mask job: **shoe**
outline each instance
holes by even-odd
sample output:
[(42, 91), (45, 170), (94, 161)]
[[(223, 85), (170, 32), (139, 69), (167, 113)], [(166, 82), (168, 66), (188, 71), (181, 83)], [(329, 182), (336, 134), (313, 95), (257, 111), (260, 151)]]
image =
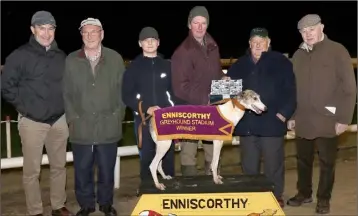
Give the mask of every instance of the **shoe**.
[(282, 199), (284, 198), (276, 198), (276, 199), (279, 204), (281, 208), (284, 208), (285, 204), (284, 200)]
[(296, 194), (295, 196), (291, 198), (287, 201), (287, 205), (294, 207), (298, 207), (302, 205), (303, 204), (309, 203), (313, 202), (313, 201), (312, 197), (306, 197), (301, 194)]
[(95, 208), (81, 208), (76, 214), (76, 216), (89, 216), (91, 212), (92, 213), (95, 212)]
[(316, 207), (316, 213), (319, 214), (328, 214), (330, 211), (330, 202), (327, 200), (318, 200)]
[(61, 208), (56, 210), (52, 210), (52, 216), (73, 216), (75, 215), (66, 208), (67, 207), (63, 207)]
[(117, 211), (110, 205), (103, 205), (105, 206), (100, 206), (99, 210), (105, 214), (105, 216), (117, 216)]

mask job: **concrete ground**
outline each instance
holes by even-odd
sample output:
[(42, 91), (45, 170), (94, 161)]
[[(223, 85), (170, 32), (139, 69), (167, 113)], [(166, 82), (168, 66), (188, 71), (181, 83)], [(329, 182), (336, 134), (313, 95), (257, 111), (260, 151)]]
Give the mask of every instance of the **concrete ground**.
[[(356, 153), (356, 148), (348, 148), (340, 151), (337, 163), (336, 180), (331, 203), (331, 211), (330, 215), (357, 215), (357, 176)], [(121, 169), (121, 188), (115, 191), (115, 205), (120, 215), (130, 215), (138, 199), (135, 195), (139, 182), (138, 174), (139, 172), (139, 162), (137, 157), (122, 158)], [(26, 207), (22, 183), (21, 170), (3, 170), (1, 176), (1, 215), (26, 215)], [(223, 161), (222, 174), (236, 174), (241, 172), (238, 165), (239, 155), (235, 147), (226, 147), (223, 151), (224, 158)], [(295, 158), (288, 155), (286, 161), (286, 166), (288, 170), (286, 172), (285, 197), (286, 199), (295, 194), (295, 188), (297, 176), (294, 169), (295, 163)], [(67, 189), (68, 199), (67, 205), (74, 213), (79, 209), (75, 199), (74, 188), (73, 167), (69, 163), (68, 170), (68, 185)], [(45, 215), (50, 215), (49, 188), (48, 175), (49, 177), (49, 171), (47, 167), (43, 167), (41, 178), (41, 183), (43, 194), (43, 203), (45, 211)], [(314, 210), (316, 201), (299, 208), (287, 207), (283, 208), (286, 215), (314, 215)], [(319, 168), (315, 166), (314, 173), (314, 191), (317, 188)], [(203, 165), (203, 157), (201, 152), (198, 157), (198, 164)], [(99, 211), (92, 215), (102, 215)], [(286, 149), (286, 156), (290, 151), (292, 150)], [(176, 164), (179, 164), (178, 157), (176, 157)], [(179, 165), (176, 170), (179, 171)], [(202, 173), (202, 167), (199, 168)]]

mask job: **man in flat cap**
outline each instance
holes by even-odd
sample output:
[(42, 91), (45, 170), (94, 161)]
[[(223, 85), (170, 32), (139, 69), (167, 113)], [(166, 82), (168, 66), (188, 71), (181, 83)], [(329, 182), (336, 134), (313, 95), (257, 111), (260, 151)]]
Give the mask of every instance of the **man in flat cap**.
[(267, 177), (275, 186), (273, 192), (280, 206), (283, 208), (285, 203), (283, 199), (285, 170), (284, 165), (284, 137), (287, 133), (287, 129), (286, 124), (293, 114), (296, 108), (296, 89), (295, 80), (292, 63), (287, 57), (280, 53), (272, 50), (270, 46), (271, 41), (268, 32), (265, 28), (255, 28), (250, 31), (249, 47), (248, 52), (232, 65), (228, 70), (227, 75), (232, 79), (242, 79), (243, 83), (243, 90), (247, 89), (251, 89), (259, 93), (264, 104), (268, 105), (268, 110), (259, 116), (249, 110), (235, 127), (234, 135), (240, 136), (240, 148), (242, 169), (244, 174), (253, 175), (260, 174), (261, 154), (264, 161), (264, 173)]
[[(75, 181), (75, 192), (77, 201), (81, 208), (76, 215), (81, 216), (86, 216), (95, 211), (96, 201), (99, 205), (99, 210), (107, 216), (113, 216), (117, 215), (117, 211), (113, 208), (114, 171), (117, 154), (117, 145), (122, 137), (122, 121), (124, 117), (125, 107), (121, 99), (122, 79), (125, 67), (122, 56), (115, 51), (102, 45), (102, 41), (104, 38), (104, 31), (101, 23), (98, 19), (92, 18), (88, 18), (81, 22), (79, 30), (84, 44), (82, 48), (69, 54), (66, 60), (66, 64), (64, 80), (64, 96), (66, 115), (70, 130), (69, 137), (71, 144), (74, 159)], [(97, 168), (97, 193), (95, 193), (94, 170), (95, 164)]]
[(298, 29), (302, 37), (303, 41), (292, 57), (297, 83), (297, 109), (293, 117), (288, 123), (288, 129), (295, 129), (296, 137), (298, 183), (297, 181), (298, 192), (295, 196), (288, 200), (288, 205), (293, 206), (301, 206), (302, 204), (312, 202), (312, 170), (315, 150), (314, 145), (316, 145), (319, 153), (320, 169), (319, 186), (318, 184), (316, 213), (323, 214), (329, 213), (330, 209), (330, 200), (334, 182), (336, 158), (337, 154), (338, 136), (345, 132), (352, 120), (356, 98), (356, 83), (351, 58), (346, 48), (340, 43), (330, 40), (327, 35), (323, 33), (324, 26), (321, 22), (321, 18), (315, 14), (310, 14), (303, 17), (298, 23)]
[(49, 160), (50, 168), (50, 195), (52, 210), (52, 215), (72, 215), (64, 205), (66, 200), (66, 193), (65, 189), (66, 183), (66, 153), (67, 141), (69, 133), (64, 113), (64, 106), (62, 92), (62, 80), (66, 56), (64, 52), (58, 48), (55, 38), (56, 21), (50, 12), (44, 11), (38, 11), (33, 15), (30, 28), (32, 33), (29, 42), (12, 52), (7, 58), (1, 76), (1, 89), (3, 98), (15, 107), (18, 112), (18, 128), (21, 139), (23, 156), (23, 184), (28, 214), (33, 215), (43, 215), (43, 209), (39, 179), (41, 166), (43, 147), (45, 146)]
[[(196, 6), (189, 12), (188, 22), (189, 34), (187, 37), (175, 51), (171, 58), (172, 62), (172, 82), (174, 95), (178, 104), (203, 105), (207, 105), (209, 101), (210, 88), (212, 80), (222, 79), (224, 76), (221, 67), (219, 48), (214, 40), (207, 31), (209, 23), (209, 15), (207, 9), (202, 6)], [(181, 150), (180, 157), (182, 174), (185, 176), (192, 176), (197, 174), (196, 159), (198, 141), (192, 140), (181, 140)], [(212, 142), (203, 141), (203, 146), (205, 154), (205, 174), (211, 175), (211, 165), (213, 150)]]
[[(137, 114), (140, 114), (145, 116), (152, 115), (154, 111), (161, 108), (173, 106), (174, 104), (171, 94), (171, 67), (170, 62), (159, 55), (158, 50), (160, 42), (157, 30), (152, 27), (145, 27), (140, 32), (138, 41), (139, 45), (142, 49), (142, 53), (135, 58), (127, 68), (123, 76), (122, 94), (123, 102), (135, 112), (135, 125), (139, 125), (141, 121), (141, 116)], [(146, 126), (142, 126), (142, 134), (137, 134), (137, 138), (141, 136), (140, 161), (140, 173), (141, 181), (152, 180), (152, 178), (149, 167), (155, 155), (156, 149), (156, 145), (151, 136), (148, 125), (150, 124), (148, 120)], [(173, 177), (175, 175), (174, 158), (174, 144), (164, 157), (162, 165), (165, 174)], [(139, 101), (142, 101), (141, 105), (143, 113), (139, 113)]]

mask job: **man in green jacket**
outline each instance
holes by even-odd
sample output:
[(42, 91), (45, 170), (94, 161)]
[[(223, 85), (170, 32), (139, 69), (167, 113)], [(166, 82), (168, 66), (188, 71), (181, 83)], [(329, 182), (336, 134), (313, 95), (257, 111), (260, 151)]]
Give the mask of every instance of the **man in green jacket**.
[[(83, 48), (72, 53), (66, 58), (66, 69), (64, 79), (64, 96), (66, 115), (67, 120), (69, 124), (69, 136), (72, 147), (74, 160), (75, 178), (75, 190), (76, 198), (81, 208), (77, 215), (88, 215), (95, 211), (95, 205), (96, 201), (99, 205), (100, 211), (104, 212), (106, 216), (113, 215), (117, 215), (116, 210), (112, 207), (113, 203), (114, 170), (117, 152), (117, 143), (122, 137), (122, 121), (124, 116), (125, 108), (121, 98), (121, 94), (122, 76), (125, 68), (123, 59), (120, 54), (113, 50), (105, 47), (101, 43), (104, 37), (104, 32), (101, 23), (98, 19), (89, 18), (81, 22), (80, 31), (84, 45)], [(97, 186), (97, 199), (95, 201), (94, 168), (95, 161), (98, 169)]]
[(324, 26), (319, 15), (315, 14), (308, 14), (298, 22), (297, 27), (302, 37), (303, 41), (292, 57), (293, 66), (296, 78), (297, 86), (297, 108), (294, 115), (288, 123), (288, 128), (295, 131), (296, 136), (297, 168), (297, 194), (288, 200), (288, 205), (297, 207), (305, 204), (313, 202), (312, 174), (315, 151), (315, 145), (318, 151), (318, 155), (320, 170), (318, 187), (316, 195), (317, 199), (316, 210), (316, 214), (328, 214), (330, 211), (330, 203), (335, 180), (335, 167), (337, 155), (338, 141), (338, 137), (347, 130), (352, 121), (356, 100), (356, 90), (357, 88), (350, 54), (347, 50), (341, 43), (331, 40), (324, 32)]

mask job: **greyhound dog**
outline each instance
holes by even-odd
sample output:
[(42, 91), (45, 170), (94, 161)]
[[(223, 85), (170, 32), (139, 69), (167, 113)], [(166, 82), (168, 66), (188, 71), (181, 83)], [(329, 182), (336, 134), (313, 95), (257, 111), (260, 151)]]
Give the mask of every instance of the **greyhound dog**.
[[(262, 112), (267, 110), (267, 107), (261, 102), (259, 94), (258, 94), (252, 90), (245, 90), (238, 95), (234, 98), (225, 103), (218, 106), (221, 113), (224, 117), (232, 122), (235, 127), (243, 116), (246, 109), (251, 110), (257, 114), (261, 114)], [(156, 187), (160, 190), (165, 190), (165, 185), (159, 182), (157, 175), (157, 171), (159, 172), (163, 179), (171, 179), (172, 177), (164, 173), (162, 166), (162, 159), (165, 155), (169, 149), (172, 143), (172, 140), (163, 140), (161, 141), (157, 140), (156, 134), (152, 126), (152, 122), (151, 123), (149, 128), (151, 136), (153, 140), (156, 144), (156, 154), (149, 167), (150, 171)], [(211, 168), (212, 172), (213, 180), (215, 184), (223, 184), (222, 178), (218, 173), (218, 165), (223, 144), (223, 140), (213, 140), (213, 156), (211, 164)], [(153, 118), (149, 121), (154, 121), (154, 118)]]

